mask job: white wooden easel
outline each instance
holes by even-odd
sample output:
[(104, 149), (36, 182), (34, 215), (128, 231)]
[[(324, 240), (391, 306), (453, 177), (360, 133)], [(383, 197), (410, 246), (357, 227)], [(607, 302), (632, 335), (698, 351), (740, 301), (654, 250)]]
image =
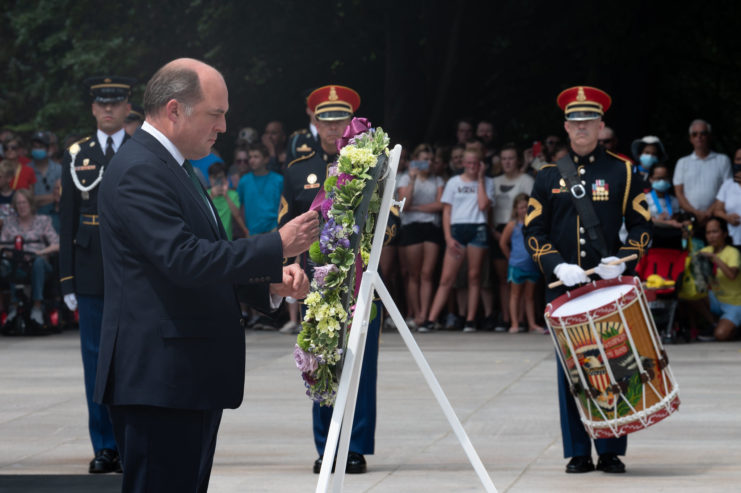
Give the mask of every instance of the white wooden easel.
[[(334, 452), (337, 451), (337, 467), (333, 479), (333, 492), (342, 493), (347, 458), (362, 364), (371, 311), (373, 293), (376, 292), (385, 306), (434, 395), (486, 491), (492, 493), (498, 492), (442, 389), (377, 271), (390, 209), (392, 204), (401, 147), (397, 144), (390, 154), (387, 175), (367, 269), (362, 276), (353, 320), (349, 336), (343, 369), (332, 416), (316, 492), (325, 493), (329, 491)], [(398, 203), (401, 209), (404, 203)]]

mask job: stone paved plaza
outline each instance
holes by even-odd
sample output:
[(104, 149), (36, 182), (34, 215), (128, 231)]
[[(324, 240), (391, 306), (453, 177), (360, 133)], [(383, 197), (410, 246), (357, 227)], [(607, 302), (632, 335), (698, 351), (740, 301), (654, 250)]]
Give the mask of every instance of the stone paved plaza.
[[(737, 491), (741, 490), (741, 342), (667, 346), (671, 365), (680, 387), (680, 412), (652, 427), (629, 436), (626, 475), (610, 475), (598, 472), (579, 475), (565, 475), (558, 419), (554, 352), (550, 338), (533, 334), (463, 333), (441, 332), (414, 335), (500, 492), (564, 491), (634, 492)], [(47, 492), (118, 491), (120, 475), (92, 476), (85, 473), (92, 454), (88, 440), (78, 336), (74, 330), (62, 334), (36, 338), (0, 338), (0, 493)], [(311, 432), (310, 405), (292, 359), (294, 337), (272, 332), (247, 332), (246, 394), (242, 408), (225, 411), (209, 491), (216, 493), (249, 492), (309, 492), (315, 489), (318, 476), (310, 471), (316, 457)], [(479, 481), (398, 332), (383, 333), (379, 360), (378, 415), (375, 456), (368, 456), (368, 474), (345, 477), (345, 492), (451, 492), (484, 491)]]

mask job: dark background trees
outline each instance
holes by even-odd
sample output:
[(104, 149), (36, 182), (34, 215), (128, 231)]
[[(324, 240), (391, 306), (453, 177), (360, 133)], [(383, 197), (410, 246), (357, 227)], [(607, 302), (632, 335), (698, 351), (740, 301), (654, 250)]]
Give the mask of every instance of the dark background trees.
[(627, 1), (568, 3), (527, 0), (497, 2), (356, 0), (272, 1), (145, 1), (41, 0), (30, 2), (4, 0), (0, 33), (0, 65), (4, 67), (0, 95), (0, 124), (25, 132), (45, 127), (61, 134), (89, 132), (93, 123), (82, 80), (91, 75), (109, 73), (134, 76), (140, 80), (133, 99), (140, 102), (145, 82), (160, 65), (177, 56), (191, 56), (210, 62), (223, 72), (230, 90), (229, 131), (217, 144), (227, 156), (238, 128), (248, 125), (261, 129), (269, 119), (283, 120), (289, 130), (306, 125), (303, 100), (305, 90), (328, 83), (346, 84), (358, 90), (363, 100), (358, 114), (386, 128), (395, 140), (412, 145), (421, 141), (440, 142), (452, 141), (456, 117), (491, 118), (499, 132), (498, 142), (513, 141), (524, 146), (550, 132), (561, 132), (561, 116), (554, 99), (561, 89), (576, 84), (593, 84), (611, 93), (614, 103), (605, 120), (617, 131), (623, 153), (633, 138), (655, 133), (664, 140), (673, 159), (689, 152), (686, 129), (693, 118), (702, 117), (712, 122), (718, 148), (730, 153), (741, 141), (741, 88), (739, 84), (741, 39), (735, 32), (741, 4), (730, 1), (686, 4)]

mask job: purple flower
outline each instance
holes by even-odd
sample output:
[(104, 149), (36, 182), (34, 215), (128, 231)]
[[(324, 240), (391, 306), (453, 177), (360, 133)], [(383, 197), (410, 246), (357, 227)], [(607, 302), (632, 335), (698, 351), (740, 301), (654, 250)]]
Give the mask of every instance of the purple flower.
[[(305, 372), (302, 372), (302, 378), (304, 381), (306, 386), (308, 387), (313, 385), (316, 384), (317, 380), (313, 378), (314, 377), (310, 374)], [(308, 396), (308, 391), (307, 394)]]
[(346, 173), (340, 173), (338, 177), (337, 186), (338, 187), (343, 185), (353, 180), (355, 178), (351, 175)]
[(335, 163), (328, 167), (327, 172), (327, 177), (334, 176), (338, 176), (339, 172), (338, 165)]
[(313, 355), (304, 351), (296, 343), (294, 351), (294, 357), (296, 364), (297, 368), (301, 371), (305, 373), (312, 373), (317, 370), (318, 365), (316, 360)]
[(326, 277), (329, 273), (338, 271), (337, 267), (333, 264), (323, 265), (325, 266), (314, 267), (314, 279), (319, 287), (324, 287)]

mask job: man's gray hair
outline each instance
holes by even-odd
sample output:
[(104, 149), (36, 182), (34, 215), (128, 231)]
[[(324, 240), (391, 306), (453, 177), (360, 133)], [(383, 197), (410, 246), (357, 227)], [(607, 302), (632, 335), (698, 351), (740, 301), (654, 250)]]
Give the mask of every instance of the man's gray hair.
[(710, 123), (702, 119), (696, 119), (691, 122), (691, 123), (688, 130), (688, 134), (692, 134), (692, 127), (698, 124), (703, 124), (706, 126), (708, 134), (712, 134), (712, 129)]
[(190, 116), (195, 105), (203, 99), (203, 95), (198, 75), (195, 71), (189, 68), (173, 67), (165, 65), (156, 72), (149, 81), (146, 87), (143, 99), (143, 106), (146, 115), (153, 115), (166, 105), (170, 100), (175, 99), (184, 106), (185, 115)]

